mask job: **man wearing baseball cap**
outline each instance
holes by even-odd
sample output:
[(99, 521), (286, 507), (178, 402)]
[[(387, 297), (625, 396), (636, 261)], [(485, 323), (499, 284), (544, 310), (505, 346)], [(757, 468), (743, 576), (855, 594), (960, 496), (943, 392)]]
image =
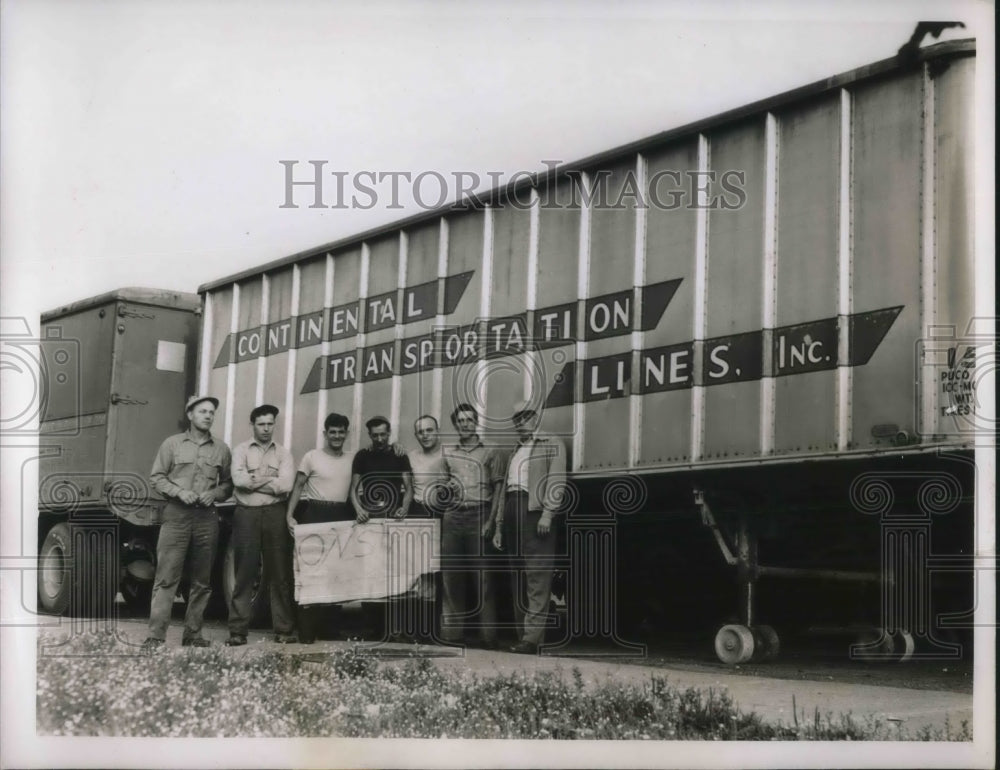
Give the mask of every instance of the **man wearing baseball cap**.
[(211, 396), (203, 395), (189, 398), (185, 407), (190, 429), (165, 439), (154, 460), (150, 480), (153, 488), (167, 499), (157, 545), (157, 562), (149, 624), (149, 635), (143, 646), (150, 651), (164, 644), (172, 606), (186, 560), (189, 559), (191, 584), (186, 610), (182, 645), (204, 647), (210, 644), (201, 634), (203, 616), (211, 594), (211, 574), (218, 538), (218, 517), (215, 505), (231, 496), (233, 485), (230, 475), (231, 457), (229, 447), (210, 433), (219, 400)]
[(520, 439), (510, 458), (504, 480), (504, 510), (498, 519), (494, 545), (499, 548), (501, 538), (507, 538), (510, 558), (515, 615), (519, 640), (510, 650), (517, 653), (536, 654), (544, 638), (553, 575), (556, 533), (553, 521), (559, 514), (565, 489), (566, 453), (561, 439), (538, 430), (540, 415), (532, 403), (524, 401), (515, 406), (511, 421)]
[(293, 600), (292, 543), (285, 519), (288, 495), (295, 481), (295, 466), (290, 451), (272, 440), (279, 409), (271, 404), (261, 404), (250, 412), (252, 438), (236, 446), (233, 452), (232, 474), (236, 504), (233, 516), (232, 538), (235, 561), (235, 582), (229, 608), (229, 638), (226, 646), (241, 646), (246, 644), (251, 612), (251, 598), (254, 583), (262, 558), (270, 589), (270, 608), (276, 643), (295, 642)]

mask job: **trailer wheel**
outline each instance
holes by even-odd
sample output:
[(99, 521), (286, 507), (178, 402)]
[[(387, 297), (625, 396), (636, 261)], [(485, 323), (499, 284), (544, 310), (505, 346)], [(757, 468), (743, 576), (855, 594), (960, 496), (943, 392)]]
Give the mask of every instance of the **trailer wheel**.
[(904, 662), (910, 660), (915, 650), (915, 642), (912, 634), (906, 631), (899, 630), (894, 635), (894, 640), (896, 643), (896, 647), (899, 651), (899, 661)]
[(755, 648), (754, 636), (747, 626), (738, 624), (729, 624), (720, 628), (715, 637), (715, 649), (717, 656), (722, 663), (733, 664), (747, 662), (752, 658)]
[[(117, 560), (117, 541), (105, 530), (74, 530), (65, 521), (52, 526), (47, 534), (39, 554), (38, 587), (39, 605), (43, 611), (54, 614), (67, 613), (77, 617), (111, 617), (115, 610), (115, 599), (118, 589)], [(75, 553), (74, 540), (83, 546), (83, 553)]]
[(873, 628), (861, 632), (857, 637), (856, 642), (850, 647), (850, 654), (853, 659), (869, 662), (882, 662), (895, 659), (896, 647), (894, 635), (881, 628)]
[(153, 581), (138, 580), (127, 573), (121, 584), (121, 592), (125, 603), (131, 614), (135, 616), (149, 616), (153, 587)]
[(780, 651), (780, 640), (777, 633), (773, 627), (768, 625), (761, 625), (752, 627), (752, 631), (755, 643), (756, 657), (760, 660), (771, 660), (777, 657)]
[(38, 586), (38, 600), (40, 609), (45, 612), (58, 615), (64, 614), (69, 606), (71, 587), (70, 562), (72, 550), (70, 530), (66, 523), (60, 523), (53, 526), (47, 534), (39, 553)]
[[(261, 555), (259, 563), (257, 577), (251, 590), (250, 615), (250, 626), (255, 627), (265, 627), (270, 624), (269, 599), (269, 584), (268, 577), (264, 569), (263, 557)], [(230, 606), (235, 586), (235, 551), (231, 543), (226, 546), (222, 575), (223, 591), (227, 608)]]

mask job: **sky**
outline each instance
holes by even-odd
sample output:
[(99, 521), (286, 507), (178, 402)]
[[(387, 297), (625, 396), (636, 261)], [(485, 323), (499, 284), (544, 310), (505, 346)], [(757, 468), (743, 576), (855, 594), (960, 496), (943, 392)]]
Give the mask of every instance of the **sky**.
[[(987, 6), (949, 2), (826, 2), (752, 4), (728, 2), (511, 3), (387, 2), (134, 2), (33, 0), (3, 3), (0, 31), (1, 274), (4, 315), (26, 315), (127, 285), (194, 291), (200, 284), (411, 215), (440, 199), (435, 171), (453, 184), (457, 171), (505, 181), (515, 172), (542, 170), (545, 161), (570, 161), (893, 55), (920, 19), (965, 19), (971, 27), (945, 36), (968, 37)], [(358, 172), (427, 174), (413, 199), (413, 186), (402, 182), (396, 209), (387, 186), (379, 184), (374, 206), (364, 195), (342, 208), (311, 208), (309, 191), (297, 187), (287, 208), (284, 159), (298, 181), (311, 178), (310, 160), (325, 160), (324, 171), (345, 173), (348, 193)], [(329, 207), (332, 175), (325, 177), (324, 202)]]

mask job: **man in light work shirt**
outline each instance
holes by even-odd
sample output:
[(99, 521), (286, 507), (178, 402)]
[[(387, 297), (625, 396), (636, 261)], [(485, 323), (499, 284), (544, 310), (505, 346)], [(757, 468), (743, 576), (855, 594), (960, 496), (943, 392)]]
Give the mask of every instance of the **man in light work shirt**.
[(272, 440), (279, 409), (273, 405), (263, 404), (253, 409), (249, 415), (254, 437), (238, 445), (233, 452), (232, 474), (236, 504), (233, 516), (232, 540), (235, 560), (235, 583), (229, 607), (229, 647), (246, 645), (251, 612), (251, 595), (261, 562), (269, 584), (271, 616), (277, 643), (295, 642), (291, 556), (292, 542), (286, 524), (287, 498), (295, 479), (294, 461), (289, 451)]
[(218, 517), (215, 505), (231, 496), (233, 485), (230, 477), (231, 453), (225, 443), (213, 437), (210, 431), (219, 401), (212, 396), (192, 396), (186, 403), (186, 413), (190, 426), (186, 432), (169, 437), (162, 444), (154, 461), (150, 479), (153, 488), (167, 499), (157, 545), (157, 563), (149, 622), (149, 635), (144, 644), (144, 649), (155, 649), (164, 643), (171, 610), (186, 558), (190, 560), (190, 586), (182, 642), (184, 646), (209, 646), (210, 642), (201, 635), (203, 616), (211, 594), (211, 574), (218, 538)]
[(461, 402), (452, 413), (451, 420), (459, 436), (459, 442), (444, 447), (444, 456), (457, 502), (443, 513), (441, 548), (444, 596), (442, 616), (442, 639), (449, 643), (461, 643), (464, 622), (467, 584), (473, 585), (480, 602), (480, 646), (486, 649), (497, 649), (497, 616), (494, 589), (486, 570), (494, 565), (486, 558), (483, 539), (491, 536), (495, 527), (500, 505), (504, 465), (496, 448), (485, 446), (478, 435), (478, 412), (472, 405)]
[(544, 639), (553, 574), (556, 537), (553, 521), (558, 515), (565, 489), (566, 456), (563, 444), (559, 439), (538, 430), (539, 414), (529, 402), (522, 402), (515, 407), (512, 421), (520, 439), (510, 459), (505, 478), (505, 507), (498, 523), (494, 543), (499, 546), (498, 538), (504, 533), (510, 556), (515, 619), (518, 627), (519, 641), (511, 648), (511, 652), (535, 654)]

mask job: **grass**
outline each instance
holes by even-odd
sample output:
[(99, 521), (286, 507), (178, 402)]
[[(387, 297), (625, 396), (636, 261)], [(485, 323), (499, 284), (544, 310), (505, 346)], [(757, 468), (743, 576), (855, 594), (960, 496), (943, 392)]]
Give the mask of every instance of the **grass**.
[(37, 686), (37, 727), (40, 734), (85, 736), (284, 737), (325, 736), (362, 737), (700, 740), (971, 740), (968, 725), (908, 735), (901, 727), (876, 720), (816, 713), (789, 725), (765, 723), (756, 714), (740, 712), (726, 693), (673, 687), (664, 676), (654, 675), (641, 685), (612, 681), (587, 686), (578, 668), (567, 678), (557, 671), (484, 676), (468, 671), (442, 671), (426, 658), (414, 658), (399, 665), (383, 665), (357, 645), (341, 649), (319, 664), (270, 650), (245, 649), (238, 655), (225, 648), (166, 648), (146, 656), (106, 634), (73, 636), (59, 648), (39, 646)]

